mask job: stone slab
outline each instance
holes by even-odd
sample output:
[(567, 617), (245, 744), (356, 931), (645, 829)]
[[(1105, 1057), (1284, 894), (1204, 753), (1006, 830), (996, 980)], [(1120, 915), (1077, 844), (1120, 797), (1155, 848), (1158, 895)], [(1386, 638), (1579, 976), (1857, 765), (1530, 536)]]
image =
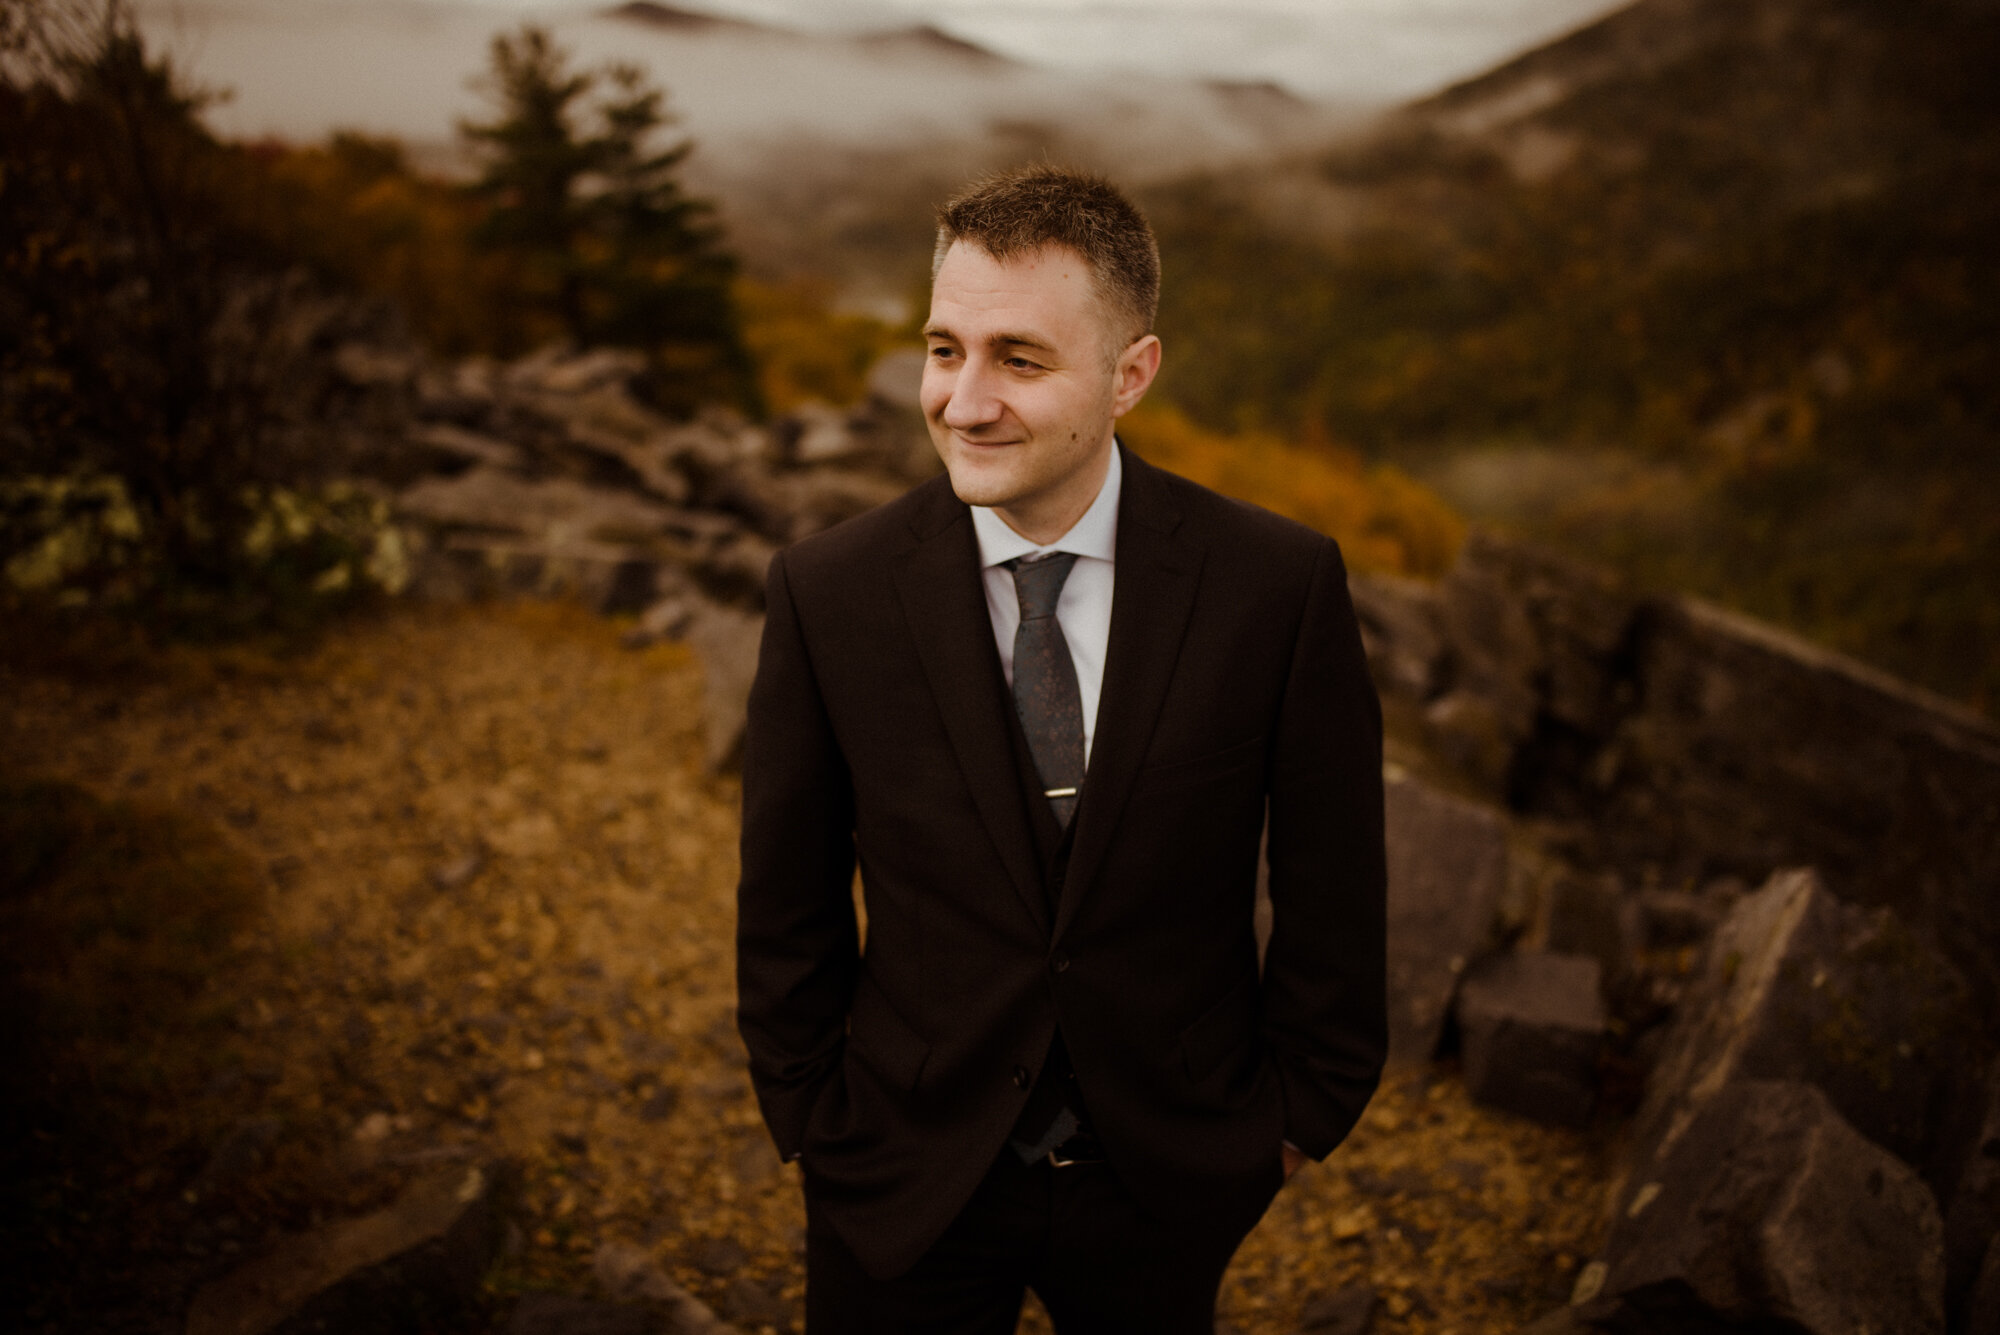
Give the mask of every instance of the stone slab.
[(471, 1301), (496, 1254), (501, 1236), (501, 1203), (512, 1175), (503, 1164), (457, 1166), (418, 1180), (388, 1208), (294, 1237), (196, 1293), (187, 1321), (186, 1335), (383, 1335), (439, 1322)]
[(1414, 778), (1400, 775), (1386, 783), (1388, 878), (1388, 972), (1390, 1060), (1405, 1063), (1428, 1061), (1437, 1045), (1461, 971), (1490, 945), (1495, 914), (1507, 881), (1508, 855), (1505, 820), (1497, 811), (1440, 791)]
[(1871, 912), (1839, 902), (1812, 870), (1782, 871), (1734, 906), (1713, 937), (1703, 973), (1687, 996), (1663, 1046), (1635, 1126), (1635, 1142), (1644, 1154), (1669, 1147), (1708, 1098), (1731, 1082), (1744, 1079), (1800, 1080), (1817, 1086), (1862, 1134), (1919, 1167), (1930, 1167), (1949, 1089), (1948, 1072), (1964, 1062), (1971, 1014), (1967, 988), (1950, 964), (1886, 910)]
[(1466, 1086), (1477, 1101), (1545, 1123), (1577, 1127), (1587, 1124), (1596, 1106), (1598, 1056), (1607, 1024), (1597, 960), (1585, 956), (1538, 952), (1493, 956), (1479, 962), (1464, 977), (1456, 1003)]
[(1941, 1335), (1945, 1328), (1941, 1222), (1932, 1193), (1909, 1167), (1860, 1135), (1817, 1088), (1795, 1081), (1740, 1081), (1708, 1100), (1680, 1138), (1636, 1178), (1601, 1256), (1579, 1277), (1577, 1315), (1613, 1329), (1662, 1330), (1780, 1329), (1814, 1335), (1852, 1335), (1865, 1331), (1911, 1335)]

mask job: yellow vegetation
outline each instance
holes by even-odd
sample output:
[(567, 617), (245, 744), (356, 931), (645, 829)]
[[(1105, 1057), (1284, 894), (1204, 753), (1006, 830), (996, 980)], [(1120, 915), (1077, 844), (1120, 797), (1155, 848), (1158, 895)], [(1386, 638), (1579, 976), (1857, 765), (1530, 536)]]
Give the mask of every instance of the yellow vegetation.
[(771, 412), (787, 412), (812, 399), (842, 407), (857, 400), (864, 394), (867, 371), (877, 359), (900, 340), (900, 330), (870, 315), (836, 310), (834, 286), (824, 280), (798, 279), (779, 283), (739, 280), (735, 293), (744, 342), (757, 367), (759, 388), (765, 405)]
[(1365, 465), (1356, 454), (1324, 441), (1293, 442), (1256, 430), (1228, 436), (1199, 426), (1174, 407), (1144, 404), (1124, 419), (1120, 435), (1147, 460), (1228, 495), (1268, 508), (1338, 539), (1349, 568), (1371, 572), (1435, 578), (1445, 573), (1454, 562), (1464, 534), (1464, 522), (1435, 494), (1400, 470), (1385, 464)]
[(296, 147), (268, 140), (245, 151), (259, 170), (243, 173), (241, 210), (277, 253), (300, 256), (324, 270), (394, 300), (426, 342), (442, 353), (515, 352), (559, 335), (557, 324), (505, 299), (510, 275), (508, 257), (479, 251), (469, 240), (480, 213), (476, 202), (451, 184), (411, 170), (398, 143), (341, 133), (322, 146)]

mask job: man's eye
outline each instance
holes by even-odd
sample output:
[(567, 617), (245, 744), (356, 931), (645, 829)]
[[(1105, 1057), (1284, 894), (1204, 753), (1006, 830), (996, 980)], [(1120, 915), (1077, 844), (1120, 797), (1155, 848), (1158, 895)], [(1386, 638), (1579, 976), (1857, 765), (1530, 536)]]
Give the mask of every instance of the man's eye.
[(929, 354), (931, 358), (938, 360), (948, 359), (955, 355), (955, 350), (948, 346), (939, 345), (931, 348)]
[(1022, 357), (1007, 358), (1004, 365), (1017, 370), (1037, 370), (1041, 369), (1038, 363)]

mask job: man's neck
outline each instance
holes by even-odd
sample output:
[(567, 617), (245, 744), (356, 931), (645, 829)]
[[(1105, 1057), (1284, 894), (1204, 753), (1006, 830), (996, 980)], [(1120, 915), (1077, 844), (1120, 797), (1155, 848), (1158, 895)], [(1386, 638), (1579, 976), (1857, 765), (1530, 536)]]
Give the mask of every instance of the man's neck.
[(1115, 561), (1117, 518), (1122, 488), (1123, 461), (1114, 450), (1103, 483), (1096, 498), (1074, 524), (1045, 542), (1038, 542), (1012, 528), (992, 508), (971, 507), (982, 569), (1040, 551), (1059, 550), (1106, 561)]

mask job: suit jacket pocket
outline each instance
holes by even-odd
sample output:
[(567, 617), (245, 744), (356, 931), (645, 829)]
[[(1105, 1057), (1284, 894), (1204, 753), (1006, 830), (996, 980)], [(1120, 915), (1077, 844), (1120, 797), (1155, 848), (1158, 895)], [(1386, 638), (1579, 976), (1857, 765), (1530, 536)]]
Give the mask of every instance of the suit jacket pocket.
[(856, 1056), (892, 1086), (903, 1091), (913, 1090), (919, 1081), (930, 1046), (903, 1018), (864, 970), (858, 981), (848, 1019), (848, 1046)]
[(1146, 766), (1135, 777), (1133, 789), (1134, 794), (1167, 792), (1208, 783), (1262, 764), (1265, 754), (1265, 736), (1260, 736), (1190, 759)]
[(1259, 1041), (1259, 1030), (1256, 1022), (1259, 996), (1259, 977), (1253, 970), (1231, 987), (1222, 997), (1182, 1032), (1176, 1041), (1188, 1077), (1196, 1083), (1206, 1079), (1232, 1055)]

